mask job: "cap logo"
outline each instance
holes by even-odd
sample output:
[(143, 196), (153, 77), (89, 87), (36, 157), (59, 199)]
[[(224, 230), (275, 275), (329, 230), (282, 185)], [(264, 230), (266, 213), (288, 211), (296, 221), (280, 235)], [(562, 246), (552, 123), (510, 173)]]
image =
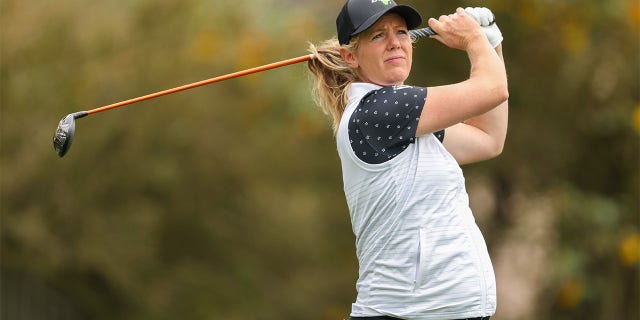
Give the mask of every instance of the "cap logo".
[(386, 7), (386, 5), (390, 5), (391, 4), (391, 0), (372, 0), (371, 3), (382, 2)]

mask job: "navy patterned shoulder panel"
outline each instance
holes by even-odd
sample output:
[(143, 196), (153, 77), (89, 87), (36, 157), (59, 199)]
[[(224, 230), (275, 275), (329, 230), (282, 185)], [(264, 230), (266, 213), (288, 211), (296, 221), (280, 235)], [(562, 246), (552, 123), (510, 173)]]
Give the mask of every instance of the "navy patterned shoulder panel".
[[(417, 126), (427, 95), (427, 88), (405, 86), (393, 86), (371, 91), (363, 97), (350, 119), (348, 131), (352, 148), (358, 158), (369, 164), (379, 164), (392, 159), (405, 150), (410, 144), (415, 142)], [(444, 130), (433, 134), (442, 142), (444, 138)]]

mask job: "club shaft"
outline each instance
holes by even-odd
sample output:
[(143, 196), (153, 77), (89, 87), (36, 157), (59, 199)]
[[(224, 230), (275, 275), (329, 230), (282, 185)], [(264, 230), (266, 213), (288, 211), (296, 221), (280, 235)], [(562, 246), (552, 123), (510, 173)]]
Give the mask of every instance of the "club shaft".
[(425, 28), (410, 30), (409, 32), (412, 36), (419, 37), (426, 37), (434, 35), (438, 35), (437, 34), (433, 29), (429, 27), (425, 27)]
[[(255, 73), (290, 65), (312, 60), (314, 56), (310, 54), (273, 63), (236, 72), (212, 78), (189, 84), (142, 96), (97, 108), (83, 112), (83, 116), (89, 115), (117, 108), (131, 104), (151, 99), (170, 94), (198, 87), (226, 80)], [(420, 37), (430, 36), (436, 34), (430, 27), (410, 31), (413, 36)]]
[(273, 63), (257, 67), (236, 72), (216, 77), (185, 85), (150, 94), (143, 96), (112, 104), (94, 109), (86, 111), (87, 115), (93, 114), (113, 109), (127, 105), (147, 100), (170, 94), (218, 82), (238, 77), (268, 70), (307, 61), (312, 60), (314, 55), (305, 55), (302, 56)]

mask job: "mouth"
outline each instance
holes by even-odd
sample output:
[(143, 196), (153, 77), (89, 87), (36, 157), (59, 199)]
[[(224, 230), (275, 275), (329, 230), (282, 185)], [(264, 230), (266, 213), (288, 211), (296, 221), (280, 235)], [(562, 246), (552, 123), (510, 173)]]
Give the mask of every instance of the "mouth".
[(385, 63), (388, 62), (395, 62), (403, 60), (405, 60), (405, 57), (401, 56), (395, 56), (385, 59)]

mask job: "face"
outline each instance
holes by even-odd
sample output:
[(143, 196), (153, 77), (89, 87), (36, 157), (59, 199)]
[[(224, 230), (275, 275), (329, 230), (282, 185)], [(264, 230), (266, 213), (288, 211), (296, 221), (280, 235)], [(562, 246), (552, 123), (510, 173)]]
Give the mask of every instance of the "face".
[(389, 13), (380, 18), (373, 26), (360, 34), (358, 45), (354, 52), (346, 49), (341, 49), (342, 57), (351, 67), (355, 69), (361, 81), (368, 82), (383, 86), (401, 85), (408, 78), (412, 64), (412, 42), (405, 21), (399, 14)]

